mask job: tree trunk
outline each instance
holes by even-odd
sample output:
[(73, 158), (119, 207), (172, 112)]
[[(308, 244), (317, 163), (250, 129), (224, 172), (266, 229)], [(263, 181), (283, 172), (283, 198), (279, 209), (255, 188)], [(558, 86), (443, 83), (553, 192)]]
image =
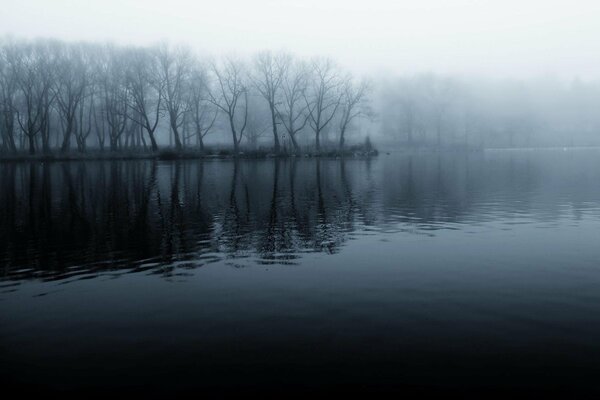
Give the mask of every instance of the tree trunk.
[[(157, 153), (158, 149), (157, 143), (155, 138), (154, 133), (152, 130), (148, 130), (148, 135), (150, 139), (151, 143), (152, 151)], [(143, 141), (143, 136), (142, 139)]]
[(320, 130), (317, 130), (315, 134), (316, 134), (316, 149), (317, 153), (320, 153)]
[(298, 144), (294, 134), (291, 134), (289, 135), (292, 142), (293, 147), (296, 154), (299, 155), (301, 154), (301, 150), (299, 144)]
[(35, 153), (35, 145), (34, 136), (32, 135), (28, 135), (29, 147), (29, 153), (30, 155), (34, 155)]
[(197, 134), (198, 146), (201, 153), (204, 153), (205, 147), (204, 149), (204, 145), (203, 138), (201, 132), (198, 132)]
[(176, 120), (176, 116), (172, 113), (171, 112), (170, 119), (171, 129), (172, 129), (175, 142), (175, 146), (178, 151), (182, 151), (182, 142), (181, 142), (179, 134)]
[(237, 156), (239, 153), (239, 144), (237, 138), (237, 134), (235, 128), (235, 124), (232, 117), (230, 116), (229, 118), (232, 135), (232, 137), (234, 148), (234, 154)]
[(345, 132), (346, 128), (344, 125), (341, 130), (339, 144), (339, 151), (342, 151), (344, 147), (345, 139)]
[(73, 129), (73, 122), (72, 118), (68, 118), (67, 125), (63, 142), (61, 148), (61, 152), (64, 153), (68, 151), (70, 146), (70, 142), (71, 136)]
[(5, 140), (7, 144), (8, 149), (13, 153), (15, 153), (18, 151), (17, 150), (13, 135), (13, 132), (7, 130), (7, 132), (5, 132)]
[(118, 138), (112, 137), (110, 139), (110, 148), (112, 152), (114, 152), (118, 151)]
[(278, 135), (276, 119), (276, 114), (275, 110), (274, 105), (271, 104), (270, 107), (272, 120), (272, 124), (274, 141), (274, 150), (276, 154), (280, 154), (280, 143)]
[(51, 150), (50, 151), (49, 134), (49, 127), (48, 114), (46, 111), (46, 116), (45, 114), (44, 118), (40, 132), (41, 133), (42, 149), (43, 153), (46, 154), (50, 154)]

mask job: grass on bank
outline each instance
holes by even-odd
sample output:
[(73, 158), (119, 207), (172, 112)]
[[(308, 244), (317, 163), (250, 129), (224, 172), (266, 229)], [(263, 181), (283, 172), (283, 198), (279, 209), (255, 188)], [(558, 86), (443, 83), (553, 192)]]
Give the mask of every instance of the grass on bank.
[(77, 152), (42, 154), (31, 155), (27, 153), (7, 154), (0, 153), (0, 161), (38, 161), (42, 162), (53, 161), (98, 160), (124, 160), (151, 159), (164, 160), (218, 158), (227, 159), (231, 158), (250, 159), (313, 157), (372, 157), (378, 155), (378, 151), (371, 145), (369, 140), (362, 144), (349, 146), (342, 150), (331, 148), (327, 148), (317, 152), (315, 149), (307, 149), (298, 153), (288, 150), (275, 153), (272, 148), (263, 147), (256, 149), (243, 149), (236, 155), (233, 149), (215, 147), (205, 148), (203, 152), (198, 149), (187, 149), (179, 150), (172, 148), (164, 148), (156, 152), (137, 150), (109, 151), (102, 151), (95, 149), (85, 152)]

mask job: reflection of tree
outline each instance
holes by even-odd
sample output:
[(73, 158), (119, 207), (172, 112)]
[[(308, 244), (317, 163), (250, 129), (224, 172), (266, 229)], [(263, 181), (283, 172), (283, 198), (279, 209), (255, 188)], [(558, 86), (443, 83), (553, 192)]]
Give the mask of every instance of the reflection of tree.
[(279, 182), (279, 174), (280, 160), (276, 159), (274, 162), (273, 187), (271, 197), (268, 221), (268, 226), (260, 247), (261, 253), (275, 253), (277, 250), (277, 236), (278, 207), (277, 200), (278, 202)]
[(342, 159), (340, 162), (340, 177), (344, 195), (343, 197), (346, 201), (346, 206), (342, 209), (346, 212), (344, 212), (344, 223), (346, 224), (345, 228), (350, 232), (353, 228), (355, 209), (355, 199), (354, 201), (351, 185), (348, 178), (346, 168), (346, 160)]
[(232, 234), (227, 234), (229, 245), (231, 245), (231, 251), (236, 253), (240, 248), (240, 237), (242, 226), (242, 222), (240, 216), (240, 211), (238, 206), (237, 193), (237, 184), (239, 172), (239, 161), (235, 159), (233, 167), (233, 172), (231, 180), (231, 184), (229, 198), (229, 213), (227, 214), (228, 218), (225, 218), (226, 225), (225, 226), (226, 230)]
[(494, 197), (500, 188), (519, 200), (513, 207), (528, 207), (526, 195), (538, 182), (538, 169), (521, 159), (507, 160), (483, 169), (487, 161), (477, 157), (444, 157), (430, 158), (413, 155), (388, 161), (307, 159), (244, 161), (177, 161), (170, 164), (151, 161), (95, 162), (84, 163), (6, 164), (0, 177), (0, 257), (6, 278), (33, 276), (51, 279), (62, 276), (87, 272), (154, 269), (164, 273), (176, 265), (190, 264), (197, 265), (228, 257), (268, 263), (287, 263), (309, 251), (338, 252), (352, 233), (364, 229), (437, 229), (451, 222), (459, 222), (475, 213), (479, 198)]

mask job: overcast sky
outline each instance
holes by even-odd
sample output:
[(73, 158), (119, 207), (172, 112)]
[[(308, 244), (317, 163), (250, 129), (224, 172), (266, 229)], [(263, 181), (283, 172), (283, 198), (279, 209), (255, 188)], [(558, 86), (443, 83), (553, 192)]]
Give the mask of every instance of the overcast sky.
[(149, 44), (166, 39), (171, 42), (184, 43), (211, 54), (236, 53), (243, 54), (260, 49), (286, 49), (302, 55), (329, 55), (358, 72), (378, 70), (412, 73), (422, 71), (525, 77), (557, 75), (563, 77), (600, 78), (600, 1), (508, 0), (415, 0), (411, 1), (371, 0), (35, 0), (0, 0), (0, 32), (18, 37), (51, 37), (72, 40), (109, 40), (120, 43)]

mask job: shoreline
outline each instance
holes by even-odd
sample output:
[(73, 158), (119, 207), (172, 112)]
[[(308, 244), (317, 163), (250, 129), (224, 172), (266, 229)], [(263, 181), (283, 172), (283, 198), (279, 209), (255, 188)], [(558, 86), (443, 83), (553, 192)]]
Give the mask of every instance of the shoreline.
[(341, 152), (337, 151), (327, 151), (319, 153), (305, 153), (301, 154), (287, 153), (277, 154), (270, 152), (245, 152), (235, 155), (233, 153), (220, 151), (203, 153), (197, 152), (177, 152), (170, 150), (166, 150), (155, 153), (98, 152), (82, 153), (50, 154), (31, 155), (27, 154), (5, 155), (0, 155), (0, 164), (5, 163), (61, 162), (80, 161), (123, 161), (146, 160), (166, 161), (183, 160), (254, 160), (275, 159), (342, 158), (371, 158), (379, 155), (378, 150), (364, 151), (354, 151), (350, 150)]
[(490, 151), (530, 151), (551, 150), (562, 151), (587, 149), (591, 150), (600, 149), (600, 146), (573, 146), (569, 147), (555, 146), (546, 146), (542, 147), (516, 147), (512, 148), (496, 147), (481, 148), (469, 147), (462, 148), (452, 147), (442, 149), (431, 147), (396, 148), (379, 151), (375, 149), (368, 150), (362, 149), (347, 149), (341, 152), (336, 150), (323, 151), (319, 153), (313, 152), (306, 152), (299, 154), (289, 152), (277, 154), (269, 150), (262, 150), (242, 152), (235, 156), (231, 150), (211, 150), (203, 152), (195, 151), (184, 151), (178, 152), (171, 149), (164, 149), (154, 153), (148, 152), (131, 152), (91, 151), (87, 153), (72, 152), (63, 154), (59, 153), (30, 155), (26, 154), (0, 154), (0, 164), (15, 163), (91, 161), (124, 161), (147, 160), (165, 161), (188, 160), (255, 160), (278, 159), (282, 160), (295, 159), (370, 159), (383, 154), (388, 155), (392, 152), (398, 152), (406, 154), (441, 153), (480, 153)]

